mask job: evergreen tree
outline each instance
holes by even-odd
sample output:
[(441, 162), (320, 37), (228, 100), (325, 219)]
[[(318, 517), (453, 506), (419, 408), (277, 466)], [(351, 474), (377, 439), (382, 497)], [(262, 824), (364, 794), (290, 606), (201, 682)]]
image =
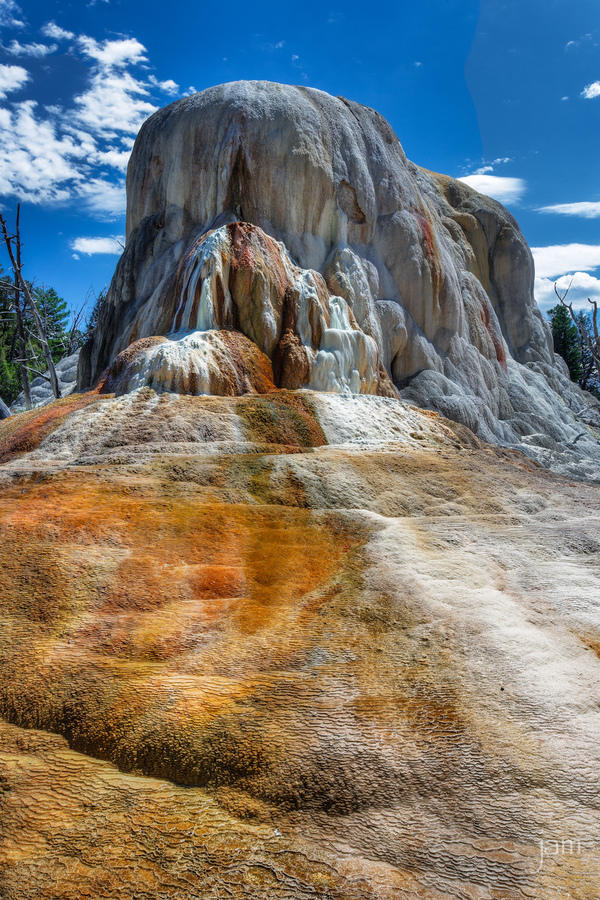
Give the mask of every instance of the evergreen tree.
[[(23, 389), (23, 377), (33, 380), (36, 372), (46, 372), (46, 363), (31, 312), (22, 306), (21, 312), (25, 337), (26, 370), (23, 376), (21, 362), (22, 344), (18, 336), (16, 303), (9, 276), (0, 269), (0, 298), (0, 396), (7, 405), (12, 404)], [(81, 331), (70, 327), (71, 315), (67, 304), (53, 288), (34, 288), (28, 283), (45, 329), (53, 360), (57, 362), (74, 352), (83, 341)]]
[[(0, 285), (0, 396), (7, 405), (13, 402), (21, 390), (18, 365), (13, 361), (16, 355), (16, 318), (14, 312), (12, 299), (6, 287)], [(8, 277), (0, 266), (0, 281), (8, 283)]]
[(64, 357), (68, 349), (69, 341), (69, 333), (68, 326), (70, 315), (67, 303), (56, 292), (53, 288), (35, 288), (32, 292), (43, 322), (50, 346), (53, 360), (57, 362)]
[(16, 366), (10, 364), (6, 355), (6, 348), (4, 342), (0, 342), (0, 396), (4, 401), (8, 405), (14, 401), (19, 394), (20, 388)]
[(555, 351), (564, 359), (568, 367), (571, 380), (578, 383), (582, 377), (583, 371), (583, 366), (580, 337), (576, 326), (571, 319), (569, 312), (563, 305), (559, 304), (549, 311), (550, 321)]

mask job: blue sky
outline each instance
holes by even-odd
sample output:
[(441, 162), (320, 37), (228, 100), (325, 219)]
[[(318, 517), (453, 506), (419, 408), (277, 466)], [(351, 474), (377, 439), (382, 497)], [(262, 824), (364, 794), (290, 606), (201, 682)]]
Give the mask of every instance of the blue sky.
[(0, 0), (0, 207), (9, 218), (21, 199), (26, 276), (53, 287), (75, 308), (110, 281), (124, 232), (124, 179), (127, 159), (138, 127), (153, 110), (191, 92), (222, 82), (245, 78), (305, 84), (373, 106), (391, 122), (409, 157), (421, 165), (462, 178), (505, 203), (519, 221), (536, 259), (538, 301), (545, 307), (552, 304), (554, 280), (563, 286), (574, 280), (570, 295), (583, 306), (588, 295), (600, 298), (600, 189), (598, 167), (600, 124), (600, 3), (596, 0), (431, 0), (375, 3), (304, 2), (288, 9), (280, 2), (209, 4), (181, 0), (51, 0)]

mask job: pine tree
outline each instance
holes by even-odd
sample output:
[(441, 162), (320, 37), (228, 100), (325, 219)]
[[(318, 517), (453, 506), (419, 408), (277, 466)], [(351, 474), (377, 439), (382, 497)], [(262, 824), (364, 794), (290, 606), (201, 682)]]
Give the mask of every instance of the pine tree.
[[(18, 395), (21, 389), (18, 366), (13, 360), (16, 346), (16, 321), (11, 299), (6, 288), (0, 286), (0, 396), (7, 405), (11, 404)], [(0, 266), (0, 280), (4, 282), (9, 279)]]
[(0, 396), (8, 406), (18, 395), (20, 388), (16, 367), (7, 361), (6, 351), (4, 343), (0, 343)]
[(56, 292), (53, 288), (42, 287), (33, 290), (33, 295), (44, 325), (53, 358), (56, 363), (63, 358), (68, 349), (69, 341), (68, 325), (70, 316), (67, 304)]
[(554, 349), (565, 361), (569, 370), (570, 377), (572, 381), (579, 383), (583, 373), (583, 365), (579, 333), (569, 314), (568, 310), (562, 305), (558, 305), (549, 310), (550, 321), (554, 345)]

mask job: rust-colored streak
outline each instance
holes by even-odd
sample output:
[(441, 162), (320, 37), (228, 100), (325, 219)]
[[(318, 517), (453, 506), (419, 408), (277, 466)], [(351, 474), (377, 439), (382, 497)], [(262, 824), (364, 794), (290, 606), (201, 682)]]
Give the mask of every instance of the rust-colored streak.
[(442, 278), (442, 271), (437, 250), (434, 232), (428, 213), (425, 210), (421, 211), (415, 211), (415, 216), (420, 227), (421, 231), (421, 239), (428, 263), (431, 274), (433, 295), (435, 300), (438, 301)]
[(494, 347), (496, 358), (505, 372), (507, 372), (507, 363), (506, 354), (502, 337), (498, 329), (492, 319), (492, 313), (491, 306), (488, 301), (482, 304), (480, 312), (482, 321), (492, 341)]

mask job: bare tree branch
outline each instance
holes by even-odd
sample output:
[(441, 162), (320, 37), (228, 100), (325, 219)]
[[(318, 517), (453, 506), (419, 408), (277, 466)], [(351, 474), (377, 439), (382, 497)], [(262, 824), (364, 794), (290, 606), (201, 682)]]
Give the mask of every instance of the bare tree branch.
[(61, 394), (55, 367), (43, 322), (29, 288), (22, 274), (21, 240), (20, 235), (20, 204), (17, 204), (16, 235), (9, 235), (4, 217), (0, 212), (0, 225), (15, 277), (15, 281), (24, 295), (34, 320), (38, 334), (37, 338), (41, 344), (47, 367), (49, 379), (55, 398), (59, 398)]
[[(582, 348), (585, 347), (591, 358), (593, 365), (596, 369), (598, 378), (600, 379), (600, 339), (598, 321), (598, 301), (587, 298), (593, 309), (592, 319), (593, 339), (584, 327), (580, 317), (578, 317), (574, 311), (572, 302), (567, 303), (567, 298), (573, 282), (573, 276), (568, 287), (562, 294), (559, 292), (556, 281), (554, 284), (554, 291), (561, 305), (569, 311), (572, 320), (576, 326), (579, 334)], [(586, 380), (590, 377), (588, 373)]]

